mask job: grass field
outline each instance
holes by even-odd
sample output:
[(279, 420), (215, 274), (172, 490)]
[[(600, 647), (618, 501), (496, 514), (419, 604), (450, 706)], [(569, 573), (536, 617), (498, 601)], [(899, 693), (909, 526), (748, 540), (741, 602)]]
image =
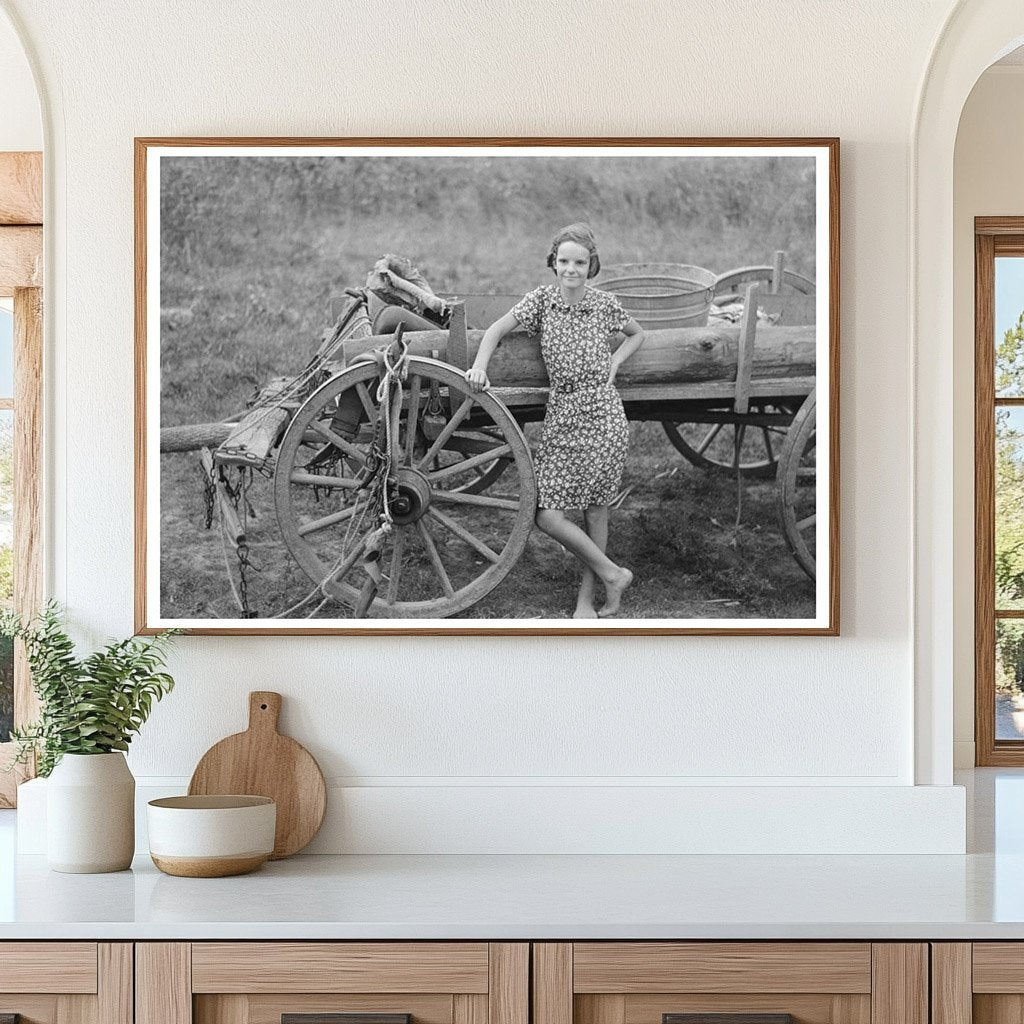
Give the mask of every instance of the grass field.
[[(805, 159), (581, 160), (435, 159), (425, 171), (425, 159), (165, 158), (161, 181), (161, 424), (214, 421), (241, 410), (255, 388), (271, 377), (298, 373), (329, 326), (330, 299), (364, 280), (370, 265), (385, 251), (411, 256), (438, 292), (523, 292), (546, 280), (543, 259), (553, 229), (577, 219), (590, 221), (606, 263), (657, 261), (699, 264), (716, 272), (769, 260), (776, 249), (786, 250), (788, 267), (813, 277), (814, 197), (812, 161)], [(738, 530), (736, 481), (697, 470), (681, 458), (655, 423), (633, 423), (622, 505), (612, 513), (610, 555), (637, 573), (624, 615), (633, 618), (788, 618), (814, 615), (814, 588), (789, 555), (777, 523), (774, 483), (746, 484)], [(161, 614), (168, 617), (217, 618), (237, 615), (227, 580), (220, 533), (205, 530), (201, 471), (195, 453), (161, 457)], [(572, 612), (579, 567), (554, 543), (535, 530), (524, 554), (504, 583), (464, 615), (476, 618), (557, 618)], [(252, 486), (253, 603), (262, 617), (277, 614), (309, 591), (311, 582), (287, 553), (277, 530), (269, 481), (257, 477)], [(454, 572), (474, 573), (473, 554), (457, 538), (443, 537), (442, 557)], [(344, 616), (344, 608), (327, 605), (321, 616)], [(485, 515), (472, 521), (486, 531)]]

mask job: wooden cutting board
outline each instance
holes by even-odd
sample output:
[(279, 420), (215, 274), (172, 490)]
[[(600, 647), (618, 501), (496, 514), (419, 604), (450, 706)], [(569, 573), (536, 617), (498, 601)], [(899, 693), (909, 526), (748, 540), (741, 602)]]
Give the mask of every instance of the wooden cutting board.
[(305, 847), (319, 830), (326, 808), (326, 789), (322, 772), (312, 755), (295, 740), (278, 733), (278, 723), (282, 702), (281, 694), (267, 691), (256, 691), (249, 694), (249, 724), (247, 730), (227, 737), (216, 744), (201, 758), (192, 776), (188, 791), (189, 795), (235, 794), (259, 795), (273, 798), (277, 805), (275, 844), (271, 859), (280, 859), (292, 855)]

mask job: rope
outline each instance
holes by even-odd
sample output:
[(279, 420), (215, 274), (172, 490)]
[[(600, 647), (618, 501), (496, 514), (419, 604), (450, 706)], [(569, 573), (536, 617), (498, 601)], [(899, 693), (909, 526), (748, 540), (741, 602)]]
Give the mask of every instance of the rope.
[[(392, 478), (393, 444), (393, 422), (396, 411), (400, 414), (402, 383), (408, 375), (408, 345), (399, 334), (394, 343), (383, 352), (383, 362), (385, 371), (381, 376), (376, 395), (381, 415), (386, 411), (385, 430), (384, 479), (388, 482)], [(387, 482), (383, 489), (383, 517), (382, 528), (389, 533), (393, 524)], [(393, 363), (390, 357), (392, 350), (398, 346), (397, 357)], [(391, 391), (397, 382), (398, 387), (393, 398)]]
[[(313, 379), (318, 376), (328, 361), (327, 353), (317, 353), (300, 373), (295, 377), (279, 392), (271, 398), (262, 399), (258, 396), (247, 415), (251, 415), (262, 412), (263, 415), (253, 420), (249, 425), (254, 426), (259, 424), (272, 413), (299, 396)], [(364, 325), (369, 326), (369, 318), (364, 304), (339, 335), (338, 341), (342, 342), (351, 337), (357, 327)]]
[[(323, 588), (344, 561), (348, 554), (348, 547), (354, 522), (361, 522), (369, 508), (369, 501), (358, 514), (352, 517), (342, 544), (342, 554), (319, 583), (315, 584), (305, 596), (289, 608), (273, 616), (276, 619), (289, 617), (310, 601), (317, 595), (324, 593)], [(319, 605), (304, 617), (310, 618), (332, 599), (330, 595), (325, 595)]]
[(379, 551), (393, 527), (393, 518), (390, 511), (388, 484), (392, 476), (394, 419), (401, 409), (402, 383), (408, 375), (408, 346), (400, 337), (382, 354), (383, 371), (376, 394), (380, 415), (384, 417), (385, 450), (378, 453), (380, 457), (372, 491), (364, 502), (357, 502), (358, 511), (351, 516), (342, 541), (340, 555), (324, 576), (297, 602), (287, 609), (274, 615), (275, 619), (291, 617), (319, 594), (324, 596), (317, 606), (305, 614), (304, 618), (313, 618), (334, 597), (323, 589), (352, 553), (352, 541), (362, 530), (371, 507), (379, 502), (382, 510), (379, 527), (363, 537), (359, 542), (363, 551)]

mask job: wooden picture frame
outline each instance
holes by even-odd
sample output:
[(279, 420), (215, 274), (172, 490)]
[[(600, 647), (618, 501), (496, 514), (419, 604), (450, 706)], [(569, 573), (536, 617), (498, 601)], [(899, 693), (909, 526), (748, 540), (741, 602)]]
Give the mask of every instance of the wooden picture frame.
[[(140, 138), (135, 140), (136, 348), (136, 630), (148, 634), (173, 625), (206, 634), (838, 635), (839, 626), (839, 139), (531, 138)], [(542, 262), (561, 223), (591, 221), (604, 267), (591, 302), (579, 316), (614, 314), (646, 331), (643, 348), (623, 363), (614, 384), (631, 423), (625, 473), (611, 503), (609, 554), (639, 569), (617, 615), (574, 619), (572, 607), (597, 612), (585, 585), (576, 601), (577, 563), (535, 527), (537, 443), (551, 392), (539, 336), (512, 329), (489, 365), (489, 389), (476, 393), (465, 378), (486, 328), (526, 294), (561, 296)], [(588, 432), (602, 415), (580, 397), (572, 430)], [(579, 363), (580, 387), (603, 388), (591, 363)], [(581, 360), (606, 359), (600, 342), (585, 341)], [(555, 384), (565, 410), (572, 405), (572, 380)], [(600, 539), (600, 511), (580, 525)], [(248, 407), (240, 384), (256, 385)]]

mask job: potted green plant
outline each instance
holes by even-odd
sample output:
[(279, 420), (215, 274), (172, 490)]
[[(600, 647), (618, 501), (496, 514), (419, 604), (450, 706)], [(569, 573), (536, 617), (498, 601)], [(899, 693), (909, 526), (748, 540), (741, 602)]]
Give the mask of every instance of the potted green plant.
[(79, 659), (56, 604), (50, 602), (35, 620), (25, 623), (13, 611), (0, 612), (0, 634), (23, 641), (34, 689), (40, 701), (39, 720), (12, 732), (17, 752), (11, 767), (35, 754), (38, 775), (47, 777), (47, 860), (53, 870), (71, 872), (121, 871), (130, 865), (134, 851), (134, 781), (124, 757), (132, 738), (152, 712), (152, 705), (173, 689), (173, 678), (162, 670), (170, 640), (178, 631), (172, 630), (150, 638), (133, 637), (112, 643)]

